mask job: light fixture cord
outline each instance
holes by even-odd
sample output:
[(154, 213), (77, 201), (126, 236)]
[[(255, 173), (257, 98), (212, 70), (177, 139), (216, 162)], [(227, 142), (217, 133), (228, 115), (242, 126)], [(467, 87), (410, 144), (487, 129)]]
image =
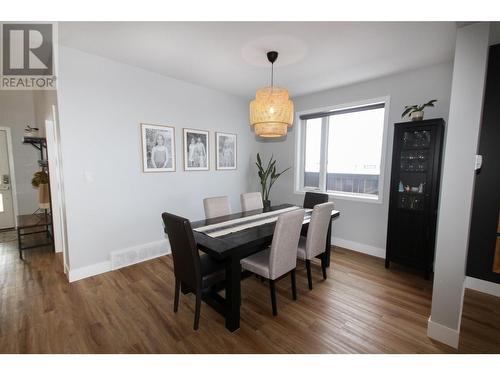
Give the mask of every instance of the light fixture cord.
[(271, 89), (273, 86), (273, 71), (274, 63), (272, 63), (271, 76)]

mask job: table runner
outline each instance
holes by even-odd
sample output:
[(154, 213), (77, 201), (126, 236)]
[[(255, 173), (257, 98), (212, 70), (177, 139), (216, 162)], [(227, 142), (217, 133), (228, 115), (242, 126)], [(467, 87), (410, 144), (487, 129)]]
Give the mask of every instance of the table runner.
[[(236, 232), (253, 227), (277, 221), (277, 218), (282, 214), (289, 211), (300, 209), (298, 206), (293, 206), (282, 209), (258, 214), (242, 218), (234, 219), (219, 223), (196, 228), (192, 229), (214, 238), (222, 236), (227, 234)], [(306, 213), (304, 219), (304, 223), (310, 222), (310, 214), (313, 209), (305, 209)]]

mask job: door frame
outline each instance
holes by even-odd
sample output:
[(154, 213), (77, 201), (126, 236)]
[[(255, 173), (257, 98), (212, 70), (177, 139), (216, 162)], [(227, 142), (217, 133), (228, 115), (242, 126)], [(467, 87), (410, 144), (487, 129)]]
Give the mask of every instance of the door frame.
[(13, 205), (14, 220), (15, 228), (17, 228), (18, 222), (18, 200), (16, 186), (15, 172), (14, 165), (13, 148), (11, 128), (6, 126), (0, 126), (0, 130), (4, 130), (6, 132), (8, 155), (8, 160), (10, 176), (10, 183), (12, 195)]
[(55, 252), (62, 252), (64, 272), (67, 276), (69, 269), (69, 260), (66, 219), (66, 208), (64, 194), (64, 182), (62, 166), (62, 157), (60, 141), (60, 128), (58, 119), (57, 106), (52, 104), (50, 119), (45, 119), (45, 133), (47, 145), (47, 157), (49, 164), (49, 175), (51, 187), (52, 221), (54, 246)]

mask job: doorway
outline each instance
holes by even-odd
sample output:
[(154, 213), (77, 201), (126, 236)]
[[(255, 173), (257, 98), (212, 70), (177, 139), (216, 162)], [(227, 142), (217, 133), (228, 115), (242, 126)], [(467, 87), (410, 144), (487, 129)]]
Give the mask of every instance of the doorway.
[(14, 229), (16, 225), (17, 208), (15, 204), (15, 194), (13, 194), (13, 188), (15, 188), (15, 183), (12, 182), (13, 161), (10, 130), (7, 128), (0, 128), (0, 231), (6, 231), (10, 229)]

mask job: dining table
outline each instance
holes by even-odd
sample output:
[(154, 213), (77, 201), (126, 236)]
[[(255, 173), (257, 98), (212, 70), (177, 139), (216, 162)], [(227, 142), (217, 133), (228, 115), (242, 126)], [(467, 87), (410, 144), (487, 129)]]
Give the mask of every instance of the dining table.
[[(242, 275), (240, 260), (252, 254), (263, 250), (271, 244), (277, 217), (283, 213), (300, 207), (290, 204), (282, 204), (261, 209), (243, 212), (239, 212), (224, 216), (191, 222), (194, 235), (199, 250), (209, 255), (216, 261), (224, 263), (225, 279), (221, 288), (225, 290), (224, 297), (219, 294), (217, 290), (211, 290), (203, 294), (202, 300), (224, 316), (226, 328), (232, 332), (240, 328), (241, 283)], [(330, 264), (331, 238), (332, 219), (330, 220), (325, 249), (325, 253), (319, 256), (322, 263), (328, 268)], [(306, 235), (308, 226), (312, 213), (312, 209), (306, 209), (303, 224), (302, 233)], [(341, 215), (339, 211), (333, 210), (330, 218), (334, 219)]]

